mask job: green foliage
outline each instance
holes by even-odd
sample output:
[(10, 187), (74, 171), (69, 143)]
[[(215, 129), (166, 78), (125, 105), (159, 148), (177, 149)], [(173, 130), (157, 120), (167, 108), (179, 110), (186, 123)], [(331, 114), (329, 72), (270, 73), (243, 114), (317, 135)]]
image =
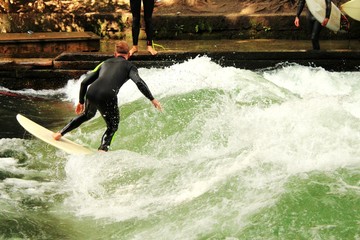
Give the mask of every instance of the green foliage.
[(122, 12), (129, 10), (129, 3), (122, 0), (100, 0), (96, 1), (90, 0), (72, 0), (74, 1), (61, 0), (0, 0), (0, 32), (24, 32), (30, 30), (34, 32), (59, 31), (63, 32), (84, 31), (92, 31), (103, 37), (111, 37), (119, 38), (123, 37), (123, 31), (125, 27), (122, 16)]
[(177, 36), (182, 33), (183, 33), (184, 27), (184, 25), (181, 25), (175, 24), (174, 28), (175, 32), (175, 36)]
[(201, 21), (201, 22), (195, 25), (195, 33), (199, 33), (206, 32), (210, 33), (214, 30), (213, 29), (212, 25), (207, 22)]

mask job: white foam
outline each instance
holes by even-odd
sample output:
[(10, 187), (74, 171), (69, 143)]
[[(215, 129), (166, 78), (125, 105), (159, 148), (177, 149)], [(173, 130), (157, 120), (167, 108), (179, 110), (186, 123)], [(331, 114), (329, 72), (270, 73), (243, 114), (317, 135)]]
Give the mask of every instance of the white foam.
[(39, 199), (44, 198), (46, 197), (46, 193), (51, 192), (53, 192), (56, 187), (57, 187), (55, 183), (53, 182), (41, 182), (33, 180), (24, 179), (12, 178), (6, 178), (3, 182), (4, 186), (12, 189), (13, 193), (16, 193), (16, 195), (21, 194), (23, 198), (24, 196), (29, 197), (34, 199), (39, 198)]
[[(174, 239), (189, 237), (186, 232), (195, 234), (200, 229), (211, 228), (218, 216), (223, 216), (227, 211), (236, 226), (246, 225), (247, 217), (265, 207), (273, 205), (284, 190), (283, 186), (289, 177), (313, 171), (334, 171), (339, 168), (359, 167), (360, 126), (355, 108), (359, 98), (359, 73), (334, 73), (323, 70), (294, 65), (262, 74), (234, 68), (224, 68), (212, 62), (207, 57), (201, 57), (163, 69), (140, 69), (140, 73), (155, 95), (161, 98), (169, 97), (203, 89), (221, 89), (224, 93), (211, 100), (209, 104), (193, 109), (197, 113), (182, 130), (161, 139), (150, 139), (148, 143), (153, 148), (149, 153), (139, 154), (123, 150), (110, 152), (104, 155), (98, 154), (86, 158), (70, 157), (66, 165), (66, 179), (69, 195), (64, 203), (78, 215), (122, 221), (136, 218), (141, 219), (154, 215), (161, 215), (185, 206), (193, 210), (192, 221), (181, 221), (181, 216), (168, 222), (166, 226), (159, 224), (151, 229), (137, 235), (138, 240), (146, 234), (154, 238), (173, 232), (180, 223), (182, 230)], [(120, 101), (124, 103), (139, 99), (141, 95), (135, 85), (126, 84), (120, 93)], [(223, 201), (216, 199), (218, 191), (227, 191)], [(213, 206), (211, 201), (218, 201)], [(166, 127), (166, 121), (161, 123)], [(193, 107), (189, 101), (189, 108)]]
[(59, 89), (55, 90), (47, 89), (38, 90), (30, 89), (14, 90), (8, 89), (4, 87), (0, 86), (0, 91), (5, 91), (11, 93), (19, 94), (24, 96), (41, 97), (46, 97), (63, 94), (63, 89)]
[[(217, 88), (220, 89), (231, 89), (236, 88), (238, 81), (236, 76), (241, 75), (245, 78), (254, 78), (255, 73), (247, 70), (243, 70), (230, 67), (228, 68), (224, 68), (217, 64), (212, 62), (210, 58), (204, 56), (202, 57), (197, 57), (180, 64), (175, 64), (169, 67), (163, 68), (153, 68), (149, 69), (143, 68), (139, 68), (139, 73), (149, 87), (155, 97), (160, 99), (166, 97), (190, 92), (201, 89)], [(121, 104), (131, 102), (140, 98), (143, 98), (143, 96), (131, 80), (121, 87), (118, 97)], [(67, 100), (77, 103), (78, 99), (78, 93), (80, 84), (84, 77), (84, 74), (79, 80), (70, 80), (64, 90), (67, 95)]]
[(360, 72), (331, 72), (327, 71), (322, 68), (315, 68), (298, 65), (294, 65), (285, 67), (264, 73), (264, 77), (274, 83), (304, 97), (308, 95), (327, 95), (334, 96), (345, 95), (350, 94), (354, 87), (359, 88), (358, 84), (357, 84), (360, 77)]

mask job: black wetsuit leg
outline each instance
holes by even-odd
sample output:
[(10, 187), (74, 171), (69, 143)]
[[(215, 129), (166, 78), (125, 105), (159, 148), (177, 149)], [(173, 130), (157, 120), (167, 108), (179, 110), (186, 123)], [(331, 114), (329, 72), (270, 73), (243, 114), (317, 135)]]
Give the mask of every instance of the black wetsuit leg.
[(109, 148), (113, 137), (118, 128), (120, 120), (119, 109), (117, 103), (117, 98), (114, 99), (110, 101), (106, 101), (106, 103), (99, 106), (98, 109), (105, 121), (107, 126), (107, 128), (101, 139), (101, 144), (99, 148), (98, 147), (99, 150), (108, 151)]
[(130, 0), (130, 6), (133, 19), (132, 22), (132, 31), (133, 45), (138, 45), (138, 39), (140, 31), (140, 27), (141, 5), (141, 0)]
[(152, 45), (153, 35), (153, 34), (152, 16), (154, 8), (155, 0), (143, 0), (144, 10), (145, 31), (146, 32), (147, 40), (147, 45), (150, 46)]
[(85, 110), (82, 114), (77, 117), (73, 119), (60, 131), (61, 135), (65, 135), (68, 131), (69, 132), (78, 127), (83, 123), (89, 120), (95, 116), (97, 110), (96, 105), (92, 103), (87, 99), (85, 103)]
[(315, 21), (313, 25), (312, 33), (311, 35), (311, 39), (314, 51), (315, 50), (320, 50), (319, 36), (321, 31), (322, 27), (321, 23), (317, 21)]
[[(141, 7), (141, 0), (130, 0), (130, 6), (132, 14), (133, 19), (132, 24), (132, 31), (133, 45), (138, 45), (138, 39), (140, 31), (140, 27)], [(143, 0), (144, 11), (145, 29), (146, 34), (147, 38), (147, 45), (151, 45), (152, 43), (153, 34), (152, 15), (155, 1), (153, 0)]]
[(311, 32), (311, 38), (313, 49), (314, 50), (320, 50), (319, 36), (321, 31), (322, 27), (321, 23), (316, 20), (313, 15), (312, 15), (309, 11), (307, 15), (308, 27)]

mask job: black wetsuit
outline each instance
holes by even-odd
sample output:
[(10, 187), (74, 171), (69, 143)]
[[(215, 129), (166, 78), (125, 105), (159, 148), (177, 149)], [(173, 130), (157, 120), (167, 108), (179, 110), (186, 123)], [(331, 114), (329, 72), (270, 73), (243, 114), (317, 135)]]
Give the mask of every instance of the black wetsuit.
[[(155, 1), (156, 0), (142, 0), (143, 4), (144, 12), (145, 30), (147, 39), (147, 45), (150, 46), (152, 45), (153, 35), (152, 15), (154, 7)], [(132, 27), (132, 31), (133, 45), (138, 45), (138, 39), (140, 31), (140, 27), (141, 7), (141, 0), (130, 0), (130, 5), (133, 18)]]
[(99, 150), (107, 151), (109, 147), (114, 134), (117, 131), (120, 119), (119, 112), (117, 95), (121, 87), (127, 80), (132, 79), (136, 84), (139, 90), (150, 100), (154, 99), (146, 84), (139, 75), (137, 69), (133, 64), (122, 57), (108, 59), (103, 62), (90, 73), (86, 77), (81, 84), (79, 96), (79, 103), (84, 104), (85, 101), (85, 110), (82, 114), (75, 118), (59, 132), (63, 135), (79, 126), (84, 122), (95, 116), (97, 110), (99, 110), (107, 125), (107, 129), (102, 137), (101, 143)]
[[(320, 22), (316, 20), (309, 10), (307, 10), (307, 20), (308, 28), (311, 32), (311, 37), (312, 45), (314, 50), (320, 50), (319, 37), (320, 32), (322, 28), (322, 26)], [(330, 17), (331, 9), (331, 0), (324, 0), (326, 4), (326, 11), (325, 18), (329, 18)], [(296, 16), (299, 17), (303, 9), (305, 4), (305, 0), (300, 0), (299, 3)]]

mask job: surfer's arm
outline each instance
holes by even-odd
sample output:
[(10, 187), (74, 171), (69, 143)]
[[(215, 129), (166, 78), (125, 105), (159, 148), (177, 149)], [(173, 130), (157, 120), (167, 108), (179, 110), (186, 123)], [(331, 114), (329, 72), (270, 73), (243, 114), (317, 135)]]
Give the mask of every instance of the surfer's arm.
[(79, 115), (84, 112), (84, 104), (78, 103), (75, 109), (75, 113), (78, 115)]
[(300, 0), (299, 3), (297, 10), (296, 17), (299, 18), (304, 8), (305, 4), (305, 0)]
[(325, 0), (326, 4), (326, 12), (325, 17), (322, 23), (322, 26), (326, 26), (329, 20), (331, 12), (331, 0)]
[(150, 100), (155, 108), (156, 108), (160, 111), (162, 111), (162, 108), (160, 102), (154, 98), (146, 83), (145, 83), (139, 75), (136, 67), (132, 67), (129, 74), (130, 79), (136, 84), (138, 88), (142, 93), (142, 94)]
[(326, 4), (326, 10), (325, 19), (329, 19), (330, 18), (331, 10), (331, 0), (325, 0)]
[(300, 0), (299, 3), (297, 10), (297, 11), (294, 23), (296, 27), (299, 27), (300, 26), (300, 22), (299, 18), (301, 13), (302, 12), (305, 5), (305, 0)]
[(154, 98), (147, 85), (140, 76), (139, 77), (138, 71), (136, 67), (132, 67), (129, 74), (130, 79), (136, 84), (138, 88), (145, 97), (152, 101)]
[(97, 67), (95, 70), (87, 74), (87, 75), (83, 81), (81, 82), (79, 96), (79, 103), (84, 104), (85, 100), (85, 96), (88, 86), (92, 83), (97, 79), (99, 75), (99, 71), (100, 67)]

